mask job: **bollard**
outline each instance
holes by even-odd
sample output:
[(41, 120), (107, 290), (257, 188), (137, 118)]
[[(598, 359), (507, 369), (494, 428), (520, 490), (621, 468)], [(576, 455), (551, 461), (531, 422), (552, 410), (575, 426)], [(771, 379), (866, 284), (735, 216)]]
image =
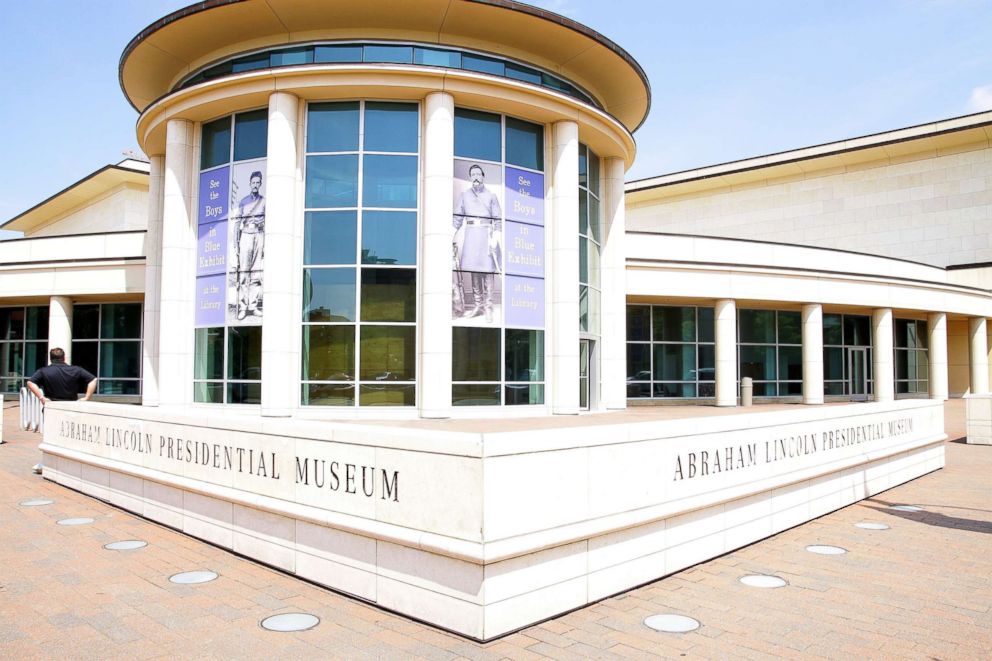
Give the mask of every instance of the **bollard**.
[(751, 377), (743, 377), (741, 381), (741, 407), (748, 407), (752, 406), (753, 398), (753, 382)]

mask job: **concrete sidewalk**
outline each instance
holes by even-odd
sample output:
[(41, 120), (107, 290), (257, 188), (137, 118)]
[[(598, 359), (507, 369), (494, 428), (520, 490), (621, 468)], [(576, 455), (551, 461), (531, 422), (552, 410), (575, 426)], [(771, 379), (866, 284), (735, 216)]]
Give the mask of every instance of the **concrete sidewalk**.
[[(947, 468), (730, 554), (485, 645), (474, 643), (308, 584), (32, 475), (31, 466), (39, 460), (39, 435), (17, 431), (17, 408), (4, 409), (7, 444), (0, 445), (0, 659), (290, 658), (395, 659), (763, 658), (992, 659), (992, 448), (952, 442), (964, 436), (963, 400), (953, 400), (946, 405)], [(316, 628), (300, 633), (272, 633), (259, 628), (261, 618), (285, 612), (309, 612), (322, 619)], [(689, 634), (661, 634), (644, 626), (643, 619), (657, 613), (679, 613), (700, 620), (702, 627)], [(202, 569), (217, 571), (219, 579), (193, 587), (169, 583), (173, 573)], [(767, 590), (743, 586), (737, 579), (748, 574), (773, 574), (789, 581), (786, 587)], [(128, 539), (146, 540), (149, 546), (133, 551), (107, 551), (103, 544)], [(850, 551), (839, 556), (818, 556), (804, 550), (810, 544), (834, 544)], [(78, 526), (55, 525), (68, 517), (93, 517), (95, 523)], [(52, 498), (52, 505), (29, 508), (18, 503), (28, 498)], [(888, 524), (889, 530), (863, 530), (853, 524), (866, 521)], [(894, 503), (921, 505), (923, 512), (902, 512), (888, 508)]]

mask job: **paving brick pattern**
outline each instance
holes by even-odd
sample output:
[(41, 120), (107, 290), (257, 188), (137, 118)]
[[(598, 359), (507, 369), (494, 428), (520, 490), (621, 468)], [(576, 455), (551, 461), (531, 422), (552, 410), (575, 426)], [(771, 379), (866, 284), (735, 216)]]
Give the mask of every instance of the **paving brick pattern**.
[[(5, 412), (6, 444), (0, 446), (0, 659), (237, 659), (241, 658), (376, 659), (589, 659), (702, 658), (711, 659), (819, 658), (842, 659), (992, 659), (992, 447), (947, 443), (947, 468), (725, 556), (485, 645), (475, 643), (316, 587), (41, 479), (29, 470), (39, 458), (37, 435), (16, 431), (16, 408)], [(274, 613), (311, 612), (322, 619), (318, 627), (302, 633), (274, 633), (260, 629), (258, 621)], [(703, 625), (689, 634), (661, 634), (642, 625), (646, 616), (666, 612), (690, 615)], [(208, 568), (221, 574), (217, 581), (191, 586), (171, 584), (170, 574)], [(755, 573), (779, 575), (790, 583), (779, 589), (752, 589), (739, 583), (740, 576)], [(952, 440), (963, 436), (963, 401), (947, 404), (947, 431)], [(121, 552), (103, 550), (103, 544), (124, 539), (146, 539), (147, 548)], [(804, 551), (808, 544), (840, 545), (850, 551), (842, 556), (818, 556)], [(54, 524), (66, 517), (93, 517), (92, 525), (68, 527)], [(17, 502), (34, 497), (52, 498), (54, 505), (24, 508)], [(895, 503), (923, 505), (923, 513), (896, 512), (887, 507)], [(887, 523), (889, 531), (860, 530), (853, 525), (860, 521)]]

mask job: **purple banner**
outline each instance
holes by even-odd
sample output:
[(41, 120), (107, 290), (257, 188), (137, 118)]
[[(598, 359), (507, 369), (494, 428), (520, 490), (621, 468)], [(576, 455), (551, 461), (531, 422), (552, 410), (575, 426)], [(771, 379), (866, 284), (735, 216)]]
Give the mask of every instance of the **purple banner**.
[(505, 180), (506, 212), (506, 218), (522, 222), (543, 226), (545, 222), (544, 215), (544, 175), (515, 168), (510, 166), (506, 166)]
[(504, 242), (506, 252), (505, 261), (506, 274), (510, 274), (541, 278), (545, 277), (544, 258), (545, 251), (544, 238), (544, 228), (536, 226), (507, 221), (506, 226), (506, 234)]
[(226, 221), (198, 225), (197, 260), (196, 276), (199, 277), (207, 275), (222, 274), (226, 272), (228, 232), (228, 224)]
[(223, 326), (225, 322), (225, 299), (226, 287), (224, 274), (201, 277), (196, 279), (196, 303), (195, 326)]
[(199, 207), (197, 216), (198, 224), (212, 223), (228, 219), (229, 206), (230, 167), (226, 166), (207, 172), (201, 173), (199, 183)]
[(505, 326), (510, 327), (522, 327), (543, 328), (545, 323), (545, 281), (539, 279), (507, 275), (505, 279), (506, 293)]

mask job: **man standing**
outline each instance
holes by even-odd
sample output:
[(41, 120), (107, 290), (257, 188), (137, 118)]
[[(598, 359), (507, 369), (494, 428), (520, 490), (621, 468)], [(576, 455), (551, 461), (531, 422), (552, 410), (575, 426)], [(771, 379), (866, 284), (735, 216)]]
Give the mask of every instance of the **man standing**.
[(249, 315), (255, 316), (259, 314), (258, 308), (260, 303), (262, 260), (264, 245), (265, 199), (260, 193), (262, 182), (262, 173), (256, 170), (250, 174), (250, 194), (241, 199), (238, 208), (237, 243), (238, 297), (238, 319), (242, 320)]
[(95, 391), (97, 384), (97, 378), (81, 367), (70, 365), (65, 362), (65, 353), (63, 349), (56, 347), (50, 350), (50, 364), (36, 371), (28, 380), (26, 384), (29, 390), (33, 393), (44, 403), (49, 400), (54, 401), (76, 401), (79, 393), (85, 391), (84, 400), (90, 400)]
[(500, 269), (499, 249), (502, 229), (501, 210), (498, 198), (485, 187), (485, 172), (479, 164), (473, 164), (468, 171), (472, 186), (461, 193), (454, 208), (453, 223), (456, 232), (463, 228), (461, 245), (455, 248), (456, 261), (454, 267), (456, 271), (470, 271), (474, 305), (473, 309), (464, 313), (467, 318), (485, 314), (486, 323), (493, 322), (493, 286), (494, 276)]

